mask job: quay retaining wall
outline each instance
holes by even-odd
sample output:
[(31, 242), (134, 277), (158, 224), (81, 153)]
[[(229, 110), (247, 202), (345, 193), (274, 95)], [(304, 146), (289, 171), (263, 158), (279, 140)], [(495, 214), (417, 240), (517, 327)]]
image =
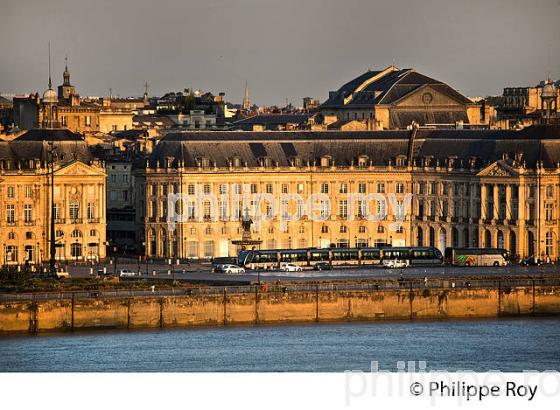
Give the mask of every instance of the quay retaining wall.
[(354, 290), (309, 290), (297, 292), (273, 291), (264, 292), (260, 287), (254, 287), (254, 292), (230, 293), (225, 289), (222, 293), (164, 296), (76, 298), (55, 300), (5, 301), (0, 303), (0, 333), (22, 333), (99, 328), (134, 328), (216, 326), (242, 324), (309, 322), (407, 320), (424, 319), (471, 318), (560, 315), (560, 286), (520, 286), (505, 288), (475, 288)]

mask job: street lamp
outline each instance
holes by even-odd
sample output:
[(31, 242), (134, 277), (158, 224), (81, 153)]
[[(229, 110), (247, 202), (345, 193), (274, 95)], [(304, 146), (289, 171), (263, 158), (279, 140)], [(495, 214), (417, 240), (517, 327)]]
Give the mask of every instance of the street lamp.
[(55, 223), (54, 219), (55, 215), (54, 188), (54, 171), (55, 153), (54, 140), (52, 139), (48, 143), (48, 153), (51, 154), (47, 157), (48, 161), (47, 172), (50, 165), (51, 198), (50, 225), (50, 261), (49, 265), (50, 269), (50, 274), (52, 277), (56, 277), (56, 272), (55, 259), (56, 255), (55, 242)]

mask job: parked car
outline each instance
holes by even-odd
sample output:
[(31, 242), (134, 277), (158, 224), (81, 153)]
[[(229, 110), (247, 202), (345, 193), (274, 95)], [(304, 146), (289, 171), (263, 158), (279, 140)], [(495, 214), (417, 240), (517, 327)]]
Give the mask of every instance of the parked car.
[(280, 266), (280, 270), (286, 272), (301, 272), (302, 270), (302, 268), (301, 267), (291, 263), (282, 263)]
[(237, 265), (229, 264), (223, 264), (225, 265), (220, 265), (220, 271), (227, 274), (236, 273), (245, 273), (245, 269), (244, 268)]
[(394, 269), (392, 268), (405, 268), (408, 266), (408, 262), (404, 260), (398, 259), (384, 259), (382, 263), (383, 267)]
[(319, 271), (328, 270), (332, 270), (332, 266), (327, 262), (318, 262), (313, 265), (313, 269)]
[(134, 272), (127, 269), (121, 269), (120, 272), (119, 276), (122, 277), (133, 277), (138, 275)]
[(520, 263), (521, 266), (538, 266), (542, 265), (542, 261), (540, 259), (536, 259), (534, 256), (530, 256), (526, 258), (521, 260)]

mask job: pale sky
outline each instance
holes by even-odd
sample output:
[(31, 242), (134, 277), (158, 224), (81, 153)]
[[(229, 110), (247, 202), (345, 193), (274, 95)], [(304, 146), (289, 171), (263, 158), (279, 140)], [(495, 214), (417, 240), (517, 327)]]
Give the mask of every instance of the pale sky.
[(151, 95), (160, 95), (167, 91), (193, 88), (225, 93), (228, 101), (240, 103), (246, 79), (252, 103), (283, 105), (286, 99), (299, 106), (302, 97), (310, 96), (325, 100), (329, 92), (369, 69), (381, 69), (394, 63), (399, 68), (413, 68), (422, 73), (446, 82), (468, 96), (500, 95), (503, 87), (535, 85), (549, 74), (555, 79), (560, 78), (560, 0), (197, 0), (0, 0), (0, 93), (22, 93), (45, 90), (48, 81), (47, 44), (51, 40), (53, 85), (61, 84), (65, 55), (68, 55), (72, 81), (81, 95), (107, 96), (111, 87), (115, 96), (142, 95), (144, 82), (149, 81)]

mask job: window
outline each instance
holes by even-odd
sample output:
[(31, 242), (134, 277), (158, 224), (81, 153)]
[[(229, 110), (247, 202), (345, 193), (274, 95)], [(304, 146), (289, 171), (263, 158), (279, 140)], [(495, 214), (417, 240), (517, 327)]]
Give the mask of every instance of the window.
[(228, 191), (228, 187), (227, 184), (220, 184), (219, 189), (219, 193), (223, 195), (224, 193), (225, 195)]
[(266, 185), (265, 189), (267, 194), (272, 194), (273, 192), (273, 185), (271, 184), (266, 184)]
[(90, 230), (90, 236), (92, 237), (96, 237), (97, 235), (97, 231), (95, 230)]
[(123, 183), (128, 184), (129, 180), (129, 175), (127, 174), (123, 174), (122, 177)]
[(327, 233), (329, 232), (328, 227), (329, 226), (323, 225), (321, 228), (321, 233)]
[(341, 225), (340, 228), (340, 233), (347, 233), (348, 229), (347, 226), (343, 225)]
[(6, 206), (6, 222), (9, 224), (14, 224), (15, 222), (15, 205), (11, 204), (10, 204)]
[(89, 127), (90, 125), (91, 127), (91, 117), (89, 116), (85, 116), (85, 126)]
[(545, 218), (546, 222), (552, 222), (553, 220), (553, 204), (551, 203), (546, 203), (545, 206)]
[(327, 183), (322, 183), (321, 186), (321, 193), (326, 194), (330, 193), (329, 192), (329, 184)]
[(340, 186), (339, 192), (344, 194), (348, 192), (348, 187), (347, 183), (341, 183)]
[(53, 217), (55, 220), (59, 220), (60, 218), (60, 204), (54, 204), (54, 212)]
[(195, 188), (194, 184), (189, 184), (187, 188), (187, 191), (188, 195), (194, 195), (195, 193)]
[(211, 188), (209, 184), (205, 184), (203, 187), (203, 193), (206, 194), (210, 194), (211, 190)]
[(9, 232), (8, 237), (9, 240), (15, 240), (16, 238), (16, 236), (14, 232), (12, 231), (13, 232)]
[[(431, 184), (430, 182), (430, 190), (429, 194), (434, 195), (438, 194), (437, 193), (437, 184), (436, 182), (432, 182)], [(445, 184), (444, 185), (445, 187)]]
[(87, 217), (90, 221), (91, 220), (95, 218), (95, 208), (94, 203), (88, 203), (87, 208)]
[(358, 186), (358, 193), (360, 193), (365, 194), (367, 191), (367, 187), (366, 183), (359, 183)]
[(13, 186), (8, 186), (7, 191), (7, 197), (10, 198), (14, 198), (15, 196), (15, 190)]
[(33, 232), (29, 232), (29, 231), (25, 233), (25, 236), (26, 240), (32, 240), (33, 238)]
[(377, 193), (385, 193), (385, 184), (383, 183), (377, 183)]
[(300, 194), (304, 193), (304, 184), (302, 183), (298, 183), (297, 186), (297, 193)]
[(384, 233), (384, 227), (382, 225), (378, 225), (377, 229), (377, 233)]
[(366, 227), (362, 225), (360, 226), (359, 227), (359, 233), (366, 233)]
[(79, 203), (77, 202), (72, 202), (70, 205), (70, 219), (75, 220), (79, 218)]
[(111, 184), (112, 182), (113, 184), (117, 182), (117, 176), (116, 174), (111, 174), (110, 177)]
[(112, 201), (116, 201), (117, 199), (117, 192), (113, 190), (111, 191), (110, 192), (110, 200)]
[(546, 233), (545, 240), (545, 251), (547, 256), (552, 256), (553, 252), (554, 241), (553, 240), (553, 232), (550, 232), (550, 231)]
[(250, 193), (252, 194), (256, 194), (257, 192), (257, 185), (255, 184), (251, 184), (250, 187)]
[(81, 238), (82, 236), (82, 232), (80, 230), (76, 229), (72, 231), (71, 236), (73, 238)]
[(281, 191), (283, 194), (287, 194), (288, 192), (288, 184), (282, 184), (281, 189)]
[(404, 184), (402, 183), (397, 183), (396, 186), (396, 193), (400, 194), (404, 193)]
[(25, 204), (24, 207), (24, 223), (29, 224), (32, 222), (32, 205), (28, 204)]
[(553, 186), (551, 185), (547, 185), (546, 188), (546, 197), (548, 198), (552, 198), (553, 196)]
[(339, 201), (339, 217), (342, 218), (346, 219), (348, 217), (348, 213), (347, 200), (343, 200)]
[(25, 189), (25, 197), (27, 198), (31, 198), (32, 196), (33, 191), (32, 186), (26, 186)]

